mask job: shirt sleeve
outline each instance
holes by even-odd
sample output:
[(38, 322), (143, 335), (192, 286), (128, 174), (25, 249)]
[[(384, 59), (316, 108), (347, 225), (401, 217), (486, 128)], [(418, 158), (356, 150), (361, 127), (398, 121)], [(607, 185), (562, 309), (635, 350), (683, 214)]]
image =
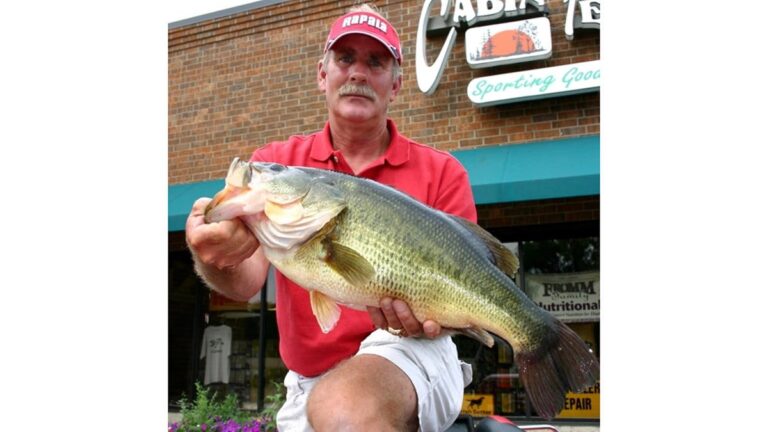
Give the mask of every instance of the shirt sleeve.
[(465, 168), (456, 159), (452, 158), (445, 163), (439, 182), (439, 187), (436, 201), (432, 206), (437, 209), (466, 219), (477, 224), (477, 213), (468, 174)]
[(204, 332), (202, 341), (201, 346), (200, 359), (204, 358), (206, 356), (207, 348), (207, 343), (208, 335), (211, 333), (207, 327)]
[(232, 330), (230, 326), (225, 326), (224, 328), (223, 341), (224, 339), (223, 354), (226, 358), (231, 355), (232, 341)]

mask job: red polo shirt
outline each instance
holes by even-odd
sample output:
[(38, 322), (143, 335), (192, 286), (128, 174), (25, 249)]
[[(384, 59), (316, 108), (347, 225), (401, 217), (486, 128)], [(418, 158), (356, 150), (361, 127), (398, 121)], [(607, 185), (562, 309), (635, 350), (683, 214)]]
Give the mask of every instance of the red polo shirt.
[[(375, 329), (368, 313), (341, 306), (341, 316), (335, 328), (327, 334), (323, 334), (311, 309), (308, 292), (285, 277), (277, 271), (276, 311), (280, 340), (280, 356), (288, 368), (304, 376), (312, 377), (323, 373), (344, 359), (351, 357), (359, 348), (359, 343)], [(467, 173), (461, 164), (450, 154), (415, 142), (399, 134), (393, 121), (387, 119), (387, 125), (392, 139), (385, 154), (357, 175), (397, 188), (429, 206), (476, 222), (477, 215)], [(287, 141), (270, 143), (256, 150), (251, 157), (252, 161), (276, 162), (284, 165), (314, 167), (354, 174), (341, 153), (331, 145), (330, 124), (326, 123), (322, 131), (306, 136), (291, 136)]]

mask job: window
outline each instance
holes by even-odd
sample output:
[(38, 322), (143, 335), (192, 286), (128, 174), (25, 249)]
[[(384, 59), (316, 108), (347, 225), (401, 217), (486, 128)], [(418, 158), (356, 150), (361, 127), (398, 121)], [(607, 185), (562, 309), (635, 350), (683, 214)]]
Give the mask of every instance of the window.
[[(168, 359), (168, 395), (169, 411), (179, 410), (179, 401), (183, 396), (188, 400), (194, 399), (196, 381), (217, 392), (222, 398), (231, 393), (236, 394), (242, 408), (253, 410), (258, 409), (259, 385), (264, 385), (264, 396), (268, 396), (276, 390), (273, 381), (281, 383), (287, 370), (278, 355), (278, 335), (274, 307), (275, 286), (268, 286), (267, 310), (264, 319), (264, 367), (263, 382), (259, 376), (259, 357), (261, 328), (260, 303), (234, 302), (208, 289), (194, 271), (192, 258), (181, 237), (169, 236), (169, 269), (168, 294), (169, 298), (168, 333), (169, 346)], [(211, 346), (206, 346), (206, 330), (213, 341)], [(206, 384), (206, 369), (215, 367), (214, 372), (209, 369), (209, 379)], [(218, 352), (218, 343), (222, 344), (226, 351)], [(220, 328), (221, 332), (211, 332), (215, 328)]]
[[(504, 244), (520, 257), (520, 269), (514, 282), (535, 302), (572, 328), (599, 357), (599, 237), (580, 237), (529, 241)], [(475, 340), (464, 337), (455, 337), (461, 359), (473, 365), (474, 374), (473, 381), (465, 390), (464, 413), (474, 415), (501, 415), (513, 417), (533, 417), (537, 415), (530, 405), (513, 360), (513, 350), (501, 339), (497, 338), (494, 347), (489, 349)], [(557, 418), (599, 418), (599, 384), (584, 394), (567, 394), (565, 408)]]

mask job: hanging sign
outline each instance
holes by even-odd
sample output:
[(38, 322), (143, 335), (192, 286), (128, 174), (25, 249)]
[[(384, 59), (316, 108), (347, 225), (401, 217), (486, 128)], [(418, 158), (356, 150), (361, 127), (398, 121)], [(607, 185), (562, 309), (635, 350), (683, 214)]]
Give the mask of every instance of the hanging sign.
[(600, 313), (600, 302), (599, 271), (591, 272), (546, 274), (525, 274), (525, 281), (526, 292), (533, 301), (559, 319), (564, 322), (592, 322), (599, 321)]

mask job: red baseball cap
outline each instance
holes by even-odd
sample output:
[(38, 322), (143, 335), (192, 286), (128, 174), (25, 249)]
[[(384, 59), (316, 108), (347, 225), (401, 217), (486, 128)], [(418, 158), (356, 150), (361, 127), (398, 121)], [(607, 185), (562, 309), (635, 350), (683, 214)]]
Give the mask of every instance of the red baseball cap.
[(326, 52), (342, 37), (349, 34), (363, 34), (374, 38), (383, 44), (388, 49), (400, 65), (402, 63), (401, 46), (399, 37), (394, 27), (384, 18), (378, 14), (362, 11), (350, 12), (337, 19), (332, 26), (325, 46), (324, 53)]

